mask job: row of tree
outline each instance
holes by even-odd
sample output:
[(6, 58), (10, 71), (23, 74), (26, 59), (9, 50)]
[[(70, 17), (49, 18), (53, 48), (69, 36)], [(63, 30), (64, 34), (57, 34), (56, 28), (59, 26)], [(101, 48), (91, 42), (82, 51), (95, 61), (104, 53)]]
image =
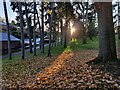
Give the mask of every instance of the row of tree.
[[(65, 49), (67, 46), (67, 44), (70, 40), (71, 39), (70, 34), (70, 25), (71, 21), (75, 23), (77, 22), (76, 26), (75, 24), (76, 29), (79, 25), (80, 23), (80, 27), (78, 27), (78, 32), (81, 31), (82, 35), (83, 44), (85, 44), (88, 42), (86, 41), (87, 35), (90, 39), (97, 34), (93, 32), (95, 32), (95, 24), (96, 18), (98, 19), (98, 23), (99, 43), (99, 54), (97, 60), (101, 62), (106, 62), (110, 60), (116, 60), (117, 58), (116, 51), (115, 36), (115, 32), (113, 26), (112, 7), (112, 3), (110, 2), (96, 2), (92, 4), (88, 3), (90, 1), (86, 2), (38, 2), (11, 2), (11, 6), (13, 10), (14, 11), (18, 13), (17, 19), (18, 21), (18, 25), (20, 26), (21, 34), (21, 41), (22, 59), (26, 58), (25, 57), (24, 37), (24, 28), (26, 25), (28, 29), (29, 39), (29, 48), (31, 53), (33, 52), (34, 56), (36, 56), (36, 31), (35, 31), (37, 27), (39, 28), (40, 48), (41, 53), (44, 53), (44, 38), (45, 26), (46, 28), (48, 27), (49, 34), (49, 38), (48, 55), (46, 56), (51, 56), (51, 47), (57, 45), (56, 42), (63, 44)], [(9, 29), (9, 25), (7, 13), (6, 4), (4, 0), (4, 10), (5, 12), (6, 20), (8, 27), (8, 39), (9, 57), (11, 60), (11, 54)], [(33, 34), (34, 47), (33, 45), (33, 51), (32, 50), (32, 43), (31, 39)], [(56, 43), (51, 43), (52, 41), (53, 39), (55, 42)], [(57, 33), (60, 38), (60, 40), (57, 36)], [(81, 36), (80, 33), (76, 36)], [(65, 20), (65, 24), (64, 22)]]

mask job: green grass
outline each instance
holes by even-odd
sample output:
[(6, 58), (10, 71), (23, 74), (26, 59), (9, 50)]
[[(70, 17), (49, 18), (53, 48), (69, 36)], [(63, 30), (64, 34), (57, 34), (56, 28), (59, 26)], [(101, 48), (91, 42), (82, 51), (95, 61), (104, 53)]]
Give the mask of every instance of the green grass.
[[(17, 55), (12, 56), (12, 60), (8, 60), (10, 59), (7, 57), (2, 59), (2, 64), (10, 63), (13, 64), (11, 63), (16, 63), (21, 60), (21, 54), (17, 54)], [(64, 50), (64, 49), (63, 45), (61, 45), (59, 46), (53, 47), (51, 51), (52, 55), (54, 55), (62, 53)], [(38, 54), (34, 57), (42, 57), (40, 56), (44, 57), (47, 57), (48, 47), (48, 46), (45, 47), (45, 52), (42, 54), (40, 53), (40, 49), (37, 49), (36, 54)], [(25, 59), (22, 60), (33, 59), (34, 58), (33, 53), (26, 52), (25, 55)]]
[[(69, 43), (66, 49), (65, 50), (63, 45), (55, 46), (57, 47), (52, 47), (51, 51), (52, 55), (57, 55), (63, 52), (72, 52), (73, 50), (73, 52), (77, 51), (81, 51), (91, 49), (98, 49), (98, 38), (94, 38), (94, 40), (93, 41), (89, 40), (87, 40), (87, 44), (82, 44), (82, 40), (72, 41)], [(13, 64), (19, 62), (17, 61), (21, 61), (21, 55), (19, 54), (20, 55), (16, 55), (12, 56), (12, 60), (10, 60), (7, 58), (3, 58), (2, 61), (2, 65), (7, 64), (5, 63), (9, 63)], [(36, 54), (38, 55), (34, 56), (38, 58), (41, 57), (45, 57), (43, 58), (47, 57), (48, 47), (47, 45), (45, 48), (45, 50), (44, 54), (42, 54), (40, 53), (40, 49), (37, 49), (37, 53)], [(33, 54), (28, 52), (26, 52), (25, 55), (25, 59), (23, 60), (30, 60), (34, 58)]]
[(118, 38), (118, 47), (120, 47), (120, 40)]
[(79, 52), (85, 50), (98, 49), (98, 38), (94, 38), (94, 40), (93, 41), (89, 40), (87, 40), (87, 44), (82, 44), (82, 40), (71, 41), (66, 49), (66, 51), (74, 51), (72, 52), (76, 51), (74, 52), (78, 51)]

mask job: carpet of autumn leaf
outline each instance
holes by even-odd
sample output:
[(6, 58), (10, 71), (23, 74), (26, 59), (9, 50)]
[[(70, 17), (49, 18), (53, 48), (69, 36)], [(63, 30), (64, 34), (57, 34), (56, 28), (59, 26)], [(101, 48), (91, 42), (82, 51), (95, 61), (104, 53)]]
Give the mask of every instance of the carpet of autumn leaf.
[(116, 72), (114, 71), (120, 72), (120, 62), (115, 62), (111, 64), (107, 65), (109, 67), (103, 67), (106, 65), (100, 65), (102, 64), (97, 65), (89, 64), (86, 63), (94, 59), (98, 54), (98, 50), (94, 49), (90, 50), (84, 50), (80, 52), (74, 52), (76, 51), (70, 52), (64, 52), (58, 55), (57, 55), (50, 57), (34, 57), (33, 60), (29, 60), (21, 61), (13, 65), (11, 65), (11, 68), (6, 70), (7, 66), (4, 68), (3, 75), (3, 88), (6, 90), (6, 89), (10, 89), (12, 90), (18, 88), (16, 89), (29, 90), (36, 90), (44, 88), (49, 89), (81, 89), (90, 89), (109, 90), (107, 89), (119, 90), (120, 88), (120, 75), (112, 72)]

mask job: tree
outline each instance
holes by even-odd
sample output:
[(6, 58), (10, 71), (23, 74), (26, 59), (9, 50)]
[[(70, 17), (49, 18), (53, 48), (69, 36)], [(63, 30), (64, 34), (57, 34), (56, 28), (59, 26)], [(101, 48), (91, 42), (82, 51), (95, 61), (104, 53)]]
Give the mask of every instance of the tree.
[(63, 22), (61, 18), (60, 22), (61, 34), (61, 42), (60, 40), (62, 46), (63, 42)]
[(93, 41), (93, 37), (96, 36), (96, 32), (95, 28), (96, 30), (95, 26), (95, 22), (94, 21), (90, 21), (92, 22), (89, 22), (88, 30), (87, 34), (91, 41), (92, 39)]
[(29, 49), (31, 54), (32, 52), (32, 44), (31, 37), (30, 24), (28, 14), (28, 13), (27, 9), (28, 11), (27, 7), (27, 3), (25, 3), (25, 12), (27, 24), (28, 31), (29, 37)]
[[(79, 19), (79, 20), (83, 22), (85, 28), (84, 29), (82, 32), (82, 38), (83, 44), (86, 44), (87, 43), (87, 39), (85, 38), (87, 38), (87, 34), (89, 21), (88, 22), (89, 14), (91, 11), (92, 6), (91, 8), (92, 5), (89, 3), (89, 0), (86, 1), (88, 2), (75, 2), (74, 1), (73, 6), (77, 9), (75, 10), (77, 15)], [(93, 15), (93, 14), (92, 13), (92, 15)]]
[(42, 2), (41, 7), (41, 24), (42, 22), (41, 26), (42, 24), (41, 37), (41, 53), (44, 53), (44, 3), (42, 1), (41, 4)]
[(47, 54), (48, 57), (51, 56), (51, 39), (52, 27), (53, 13), (54, 15), (53, 10), (53, 2), (50, 3), (51, 5), (52, 12), (51, 10), (52, 13), (49, 15), (49, 32), (50, 30), (49, 37), (49, 43), (48, 52), (48, 56)]
[(9, 24), (7, 11), (6, 2), (7, 1), (3, 0), (4, 11), (6, 20), (7, 27), (8, 35), (8, 51), (9, 59), (12, 59), (11, 50), (11, 44), (10, 37)]
[(99, 54), (97, 60), (100, 62), (104, 62), (104, 63), (109, 61), (112, 60), (116, 60), (117, 58), (116, 52), (115, 37), (115, 33), (113, 28), (113, 24), (112, 11), (112, 3), (110, 2), (96, 2), (95, 5), (97, 11), (98, 17), (98, 22), (99, 38)]
[(118, 2), (118, 39), (120, 39), (120, 2)]
[(21, 36), (21, 45), (22, 55), (22, 59), (26, 58), (25, 57), (25, 50), (24, 39), (24, 35), (23, 24), (23, 20), (22, 7), (22, 2), (18, 2), (19, 7), (19, 11), (20, 23)]
[[(69, 39), (68, 39), (69, 37), (68, 37), (70, 33), (69, 32), (70, 32), (70, 29), (68, 28), (69, 27), (69, 23), (70, 21), (74, 17), (74, 14), (73, 14), (73, 7), (72, 4), (70, 2), (59, 2), (57, 3), (57, 10), (59, 11), (57, 13), (58, 22), (62, 22), (63, 17), (65, 20), (64, 30), (63, 30), (63, 25), (60, 25), (60, 27), (62, 27), (61, 29), (62, 29), (62, 31), (61, 31), (61, 36), (62, 36), (61, 41), (63, 41), (63, 44), (64, 44), (64, 48), (66, 48), (67, 47), (67, 42), (69, 42)], [(63, 24), (63, 23), (60, 23)], [(64, 36), (64, 39), (63, 39)], [(64, 40), (64, 41), (63, 40)]]
[(40, 39), (40, 44), (39, 42), (40, 46), (40, 51), (41, 49), (41, 29), (40, 22), (38, 14), (38, 11), (36, 9), (37, 16), (39, 27)]
[(36, 27), (36, 21), (35, 23), (36, 19), (36, 2), (34, 2), (34, 23), (33, 34), (34, 46), (34, 56), (36, 56), (36, 35), (35, 31)]
[[(112, 5), (113, 9), (113, 13), (115, 13), (113, 17), (114, 21), (115, 22), (113, 22), (115, 27), (117, 27), (118, 35), (118, 39), (120, 39), (120, 13), (119, 15), (120, 11), (120, 2), (116, 1), (118, 2), (116, 2)], [(118, 25), (117, 23), (118, 21)]]
[(66, 15), (65, 28), (66, 28), (64, 32), (64, 48), (68, 47), (67, 46), (67, 36), (68, 24), (68, 2), (65, 3), (66, 11)]

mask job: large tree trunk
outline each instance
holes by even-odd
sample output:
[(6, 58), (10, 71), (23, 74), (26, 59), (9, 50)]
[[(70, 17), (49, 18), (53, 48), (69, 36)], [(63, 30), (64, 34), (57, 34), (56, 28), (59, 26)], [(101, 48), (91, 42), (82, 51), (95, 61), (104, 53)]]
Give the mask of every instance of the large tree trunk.
[(112, 8), (111, 10), (112, 6), (112, 3), (110, 2), (98, 2), (100, 3), (96, 3), (97, 10), (98, 14), (98, 21), (99, 37), (99, 51), (98, 60), (100, 60), (100, 62), (108, 62), (110, 60), (115, 60), (117, 58), (116, 53), (115, 38), (115, 34), (113, 29), (112, 14)]
[(32, 44), (31, 37), (30, 24), (28, 16), (27, 8), (27, 4), (25, 2), (25, 11), (27, 24), (29, 37), (29, 48), (31, 54), (32, 52)]
[(11, 50), (11, 44), (10, 37), (9, 24), (8, 17), (6, 4), (5, 0), (3, 2), (4, 7), (4, 11), (6, 20), (7, 29), (8, 33), (7, 31), (8, 37), (8, 51), (9, 59), (12, 59)]
[[(33, 35), (34, 47), (34, 56), (36, 56), (36, 36), (35, 29), (37, 28), (34, 28), (33, 31)], [(36, 27), (36, 21), (35, 23), (36, 19), (36, 2), (34, 2), (34, 27)]]
[(112, 15), (113, 17), (112, 12), (112, 3), (109, 3), (108, 8), (109, 6), (109, 9), (107, 13), (106, 13), (109, 19), (106, 19), (109, 21), (106, 21), (110, 23), (107, 23), (108, 25), (109, 32), (110, 36), (109, 35), (111, 47), (112, 59), (115, 60), (117, 59), (116, 47), (115, 38), (115, 33), (113, 21), (112, 17), (113, 19)]
[(41, 7), (42, 9), (41, 14), (42, 12), (41, 19), (42, 26), (41, 35), (41, 53), (44, 53), (44, 10), (43, 1)]
[(22, 59), (26, 58), (25, 57), (25, 52), (24, 39), (24, 35), (23, 24), (23, 20), (22, 7), (22, 2), (18, 2), (19, 4), (19, 9), (20, 19), (20, 23), (21, 35), (21, 45), (22, 55)]

